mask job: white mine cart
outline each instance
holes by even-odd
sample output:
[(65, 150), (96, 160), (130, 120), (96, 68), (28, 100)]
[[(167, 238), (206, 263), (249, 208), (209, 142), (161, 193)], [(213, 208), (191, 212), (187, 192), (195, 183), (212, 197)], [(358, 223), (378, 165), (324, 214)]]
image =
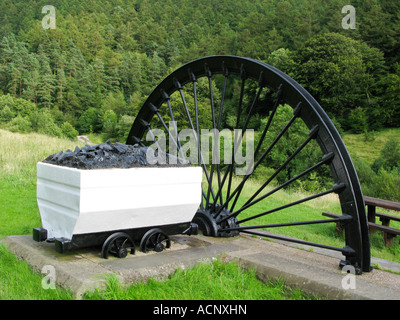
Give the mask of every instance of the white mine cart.
[(57, 252), (63, 253), (68, 250), (102, 245), (102, 257), (107, 259), (110, 253), (121, 258), (135, 251), (135, 242), (140, 244), (140, 250), (144, 252), (150, 250), (161, 251), (170, 246), (169, 235), (180, 234), (197, 234), (197, 226), (191, 222), (200, 204), (201, 196), (202, 168), (193, 166), (177, 167), (141, 167), (117, 169), (97, 169), (93, 170), (79, 169), (39, 162), (37, 166), (37, 199), (43, 227), (33, 229), (33, 240), (54, 242)]

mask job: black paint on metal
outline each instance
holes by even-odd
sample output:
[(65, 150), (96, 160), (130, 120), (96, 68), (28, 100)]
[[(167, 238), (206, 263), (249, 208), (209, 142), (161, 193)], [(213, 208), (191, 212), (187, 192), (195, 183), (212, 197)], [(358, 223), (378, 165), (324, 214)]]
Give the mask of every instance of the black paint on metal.
[[(163, 104), (167, 102), (170, 116), (173, 116), (173, 110), (170, 100), (171, 95), (176, 92), (180, 94), (191, 128), (198, 138), (199, 129), (197, 108), (195, 116), (196, 129), (187, 106), (183, 90), (186, 84), (194, 84), (200, 78), (204, 77), (208, 79), (211, 105), (210, 114), (214, 128), (219, 128), (221, 112), (224, 106), (226, 84), (230, 77), (241, 79), (238, 111), (243, 109), (243, 97), (245, 82), (251, 79), (258, 83), (257, 93), (249, 107), (246, 119), (241, 129), (245, 131), (251, 118), (255, 113), (255, 109), (261, 106), (269, 113), (268, 123), (262, 135), (263, 140), (273, 119), (277, 107), (283, 102), (293, 107), (293, 118), (276, 138), (277, 142), (296, 119), (300, 118), (310, 130), (309, 136), (304, 142), (281, 166), (274, 175), (275, 176), (290, 162), (303, 147), (312, 140), (316, 140), (324, 156), (320, 162), (261, 197), (256, 197), (272, 179), (268, 180), (240, 209), (233, 210), (250, 175), (244, 176), (239, 186), (232, 190), (232, 166), (227, 166), (223, 175), (220, 165), (211, 165), (210, 173), (205, 165), (201, 162), (208, 184), (202, 191), (203, 201), (193, 221), (199, 225), (204, 234), (212, 236), (233, 236), (241, 232), (252, 234), (260, 234), (240, 224), (256, 218), (333, 192), (338, 194), (345, 225), (345, 245), (342, 249), (320, 244), (315, 245), (342, 252), (345, 258), (340, 265), (352, 265), (358, 270), (365, 272), (371, 271), (369, 235), (363, 196), (356, 172), (348, 152), (337, 130), (318, 102), (301, 86), (294, 80), (279, 70), (265, 63), (247, 58), (231, 56), (211, 56), (192, 61), (173, 72), (158, 85), (145, 101), (134, 122), (127, 138), (127, 145), (141, 142), (147, 131), (146, 123), (150, 123), (155, 115), (161, 120), (164, 115), (158, 111)], [(302, 176), (311, 172), (323, 165), (329, 166), (334, 185), (331, 189), (283, 206), (253, 215), (252, 217), (239, 220), (236, 218), (241, 212), (280, 189), (289, 185)], [(218, 112), (214, 109), (213, 80), (215, 75), (223, 75), (223, 90)], [(266, 87), (277, 95), (273, 106), (268, 106), (260, 100), (261, 91)], [(254, 165), (256, 167), (275, 145), (275, 140)], [(215, 173), (217, 177), (217, 190), (210, 184)], [(227, 179), (228, 189), (224, 201), (222, 189)], [(236, 128), (239, 128), (241, 111), (236, 115)], [(292, 242), (305, 243), (303, 240), (293, 239)], [(235, 145), (243, 137), (235, 137)], [(255, 153), (262, 151), (258, 145)], [(197, 106), (196, 92), (194, 92), (195, 100)], [(328, 222), (337, 222), (332, 219)]]

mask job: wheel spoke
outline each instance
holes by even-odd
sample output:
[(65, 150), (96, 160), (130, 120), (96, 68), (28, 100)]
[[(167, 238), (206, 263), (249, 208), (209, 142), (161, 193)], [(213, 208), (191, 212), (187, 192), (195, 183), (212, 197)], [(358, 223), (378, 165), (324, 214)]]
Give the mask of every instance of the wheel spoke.
[(305, 202), (324, 196), (331, 193), (338, 193), (342, 191), (345, 187), (345, 185), (343, 184), (335, 184), (332, 188), (326, 191), (322, 192), (316, 194), (297, 201), (292, 202), (288, 204), (272, 209), (261, 213), (238, 221), (239, 224), (250, 220), (276, 212)]
[(258, 231), (254, 231), (244, 230), (242, 232), (262, 237), (266, 237), (274, 239), (280, 240), (297, 243), (316, 247), (332, 250), (341, 252), (345, 255), (351, 256), (354, 255), (354, 250), (346, 246), (342, 248), (326, 245), (320, 244), (298, 239), (291, 238), (283, 236), (275, 235), (268, 233)]
[[(152, 104), (151, 105), (152, 110), (156, 113), (156, 114), (163, 126), (167, 132), (170, 139), (172, 139), (172, 140), (176, 147), (181, 153), (182, 159), (185, 160), (186, 160), (185, 156), (182, 151), (180, 145), (175, 139), (173, 135), (170, 131), (168, 127), (162, 117), (158, 109)], [(153, 138), (154, 140), (154, 135), (152, 132)], [(167, 152), (167, 150), (164, 150), (162, 151)]]
[(313, 166), (304, 171), (298, 175), (290, 179), (284, 183), (277, 187), (272, 190), (266, 194), (252, 201), (253, 202), (248, 201), (238, 210), (234, 212), (222, 219), (217, 222), (221, 223), (227, 220), (232, 217), (237, 217), (239, 213), (252, 206), (264, 199), (270, 196), (276, 192), (287, 186), (309, 173), (313, 171), (322, 165), (327, 164), (331, 162), (334, 156), (333, 152), (329, 154), (325, 155), (321, 161)]
[[(261, 71), (259, 78), (259, 87), (255, 97), (249, 109), (248, 114), (240, 135), (239, 140), (237, 144), (234, 148), (234, 152), (233, 154), (235, 157), (237, 150), (238, 146), (242, 143), (243, 135), (246, 130), (253, 111), (256, 104), (259, 99), (260, 96), (262, 91), (265, 86), (265, 84), (263, 80), (263, 74)], [(216, 212), (216, 216), (214, 217), (217, 217), (220, 213), (226, 206), (233, 197), (234, 193), (235, 195), (237, 191), (237, 187), (232, 194), (227, 199), (222, 207)], [(223, 187), (224, 184), (226, 180), (227, 174), (225, 174), (225, 175), (222, 182), (222, 186)], [(220, 187), (217, 194), (217, 199), (222, 191), (222, 188), (221, 189)], [(230, 164), (231, 167), (234, 164)], [(245, 177), (248, 177), (248, 175), (245, 175)], [(247, 180), (247, 178), (244, 178), (245, 179)]]
[[(275, 103), (271, 114), (268, 119), (268, 121), (255, 151), (253, 159), (257, 159), (256, 158), (266, 135), (269, 129), (277, 109), (281, 101), (281, 99), (283, 92), (281, 85), (278, 90), (276, 102)], [(290, 127), (297, 118), (299, 114), (300, 107), (300, 103), (295, 110), (294, 115), (287, 125), (284, 128), (278, 136), (267, 150), (256, 164), (253, 169), (254, 170), (269, 153), (273, 147), (280, 139), (283, 135)], [(233, 211), (237, 201), (243, 188), (244, 183), (239, 189), (234, 200), (230, 209), (230, 211)], [(254, 164), (252, 164), (248, 167), (250, 167)]]
[(193, 88), (194, 100), (195, 112), (195, 116), (196, 128), (198, 140), (197, 139), (198, 157), (198, 162), (200, 165), (201, 161), (201, 150), (200, 135), (199, 120), (198, 109), (197, 92), (196, 79), (195, 75), (191, 72), (190, 71), (190, 76), (192, 80)]
[(161, 94), (162, 94), (164, 98), (167, 102), (168, 107), (171, 118), (171, 121), (174, 127), (174, 132), (176, 137), (176, 141), (178, 146), (179, 151), (180, 150), (182, 158), (185, 159), (186, 159), (185, 155), (183, 153), (179, 137), (178, 130), (174, 115), (171, 104), (171, 99), (169, 95), (163, 90), (161, 90)]
[(166, 152), (165, 151), (163, 148), (162, 149), (158, 142), (153, 132), (149, 123), (143, 120), (142, 121), (143, 125), (147, 128), (149, 134), (150, 134), (153, 141), (156, 145), (156, 146), (158, 149), (158, 150)]
[[(256, 169), (259, 165), (269, 153), (276, 144), (293, 123), (297, 117), (296, 113), (288, 123), (277, 136), (267, 149), (256, 163), (254, 166), (253, 170), (257, 170)], [(231, 195), (219, 210), (219, 212), (217, 212), (217, 217), (220, 212), (221, 212), (223, 208), (227, 206), (228, 202), (238, 193), (240, 194), (241, 191), (244, 185), (250, 176), (251, 175), (245, 175), (242, 180), (240, 184), (239, 184)], [(314, 127), (310, 132), (308, 140), (309, 139), (315, 138), (315, 137), (319, 127)], [(238, 195), (235, 199), (234, 203), (232, 205), (231, 210), (232, 212), (235, 205), (238, 198)]]
[[(206, 64), (205, 66), (206, 74), (208, 78), (209, 89), (210, 95), (210, 99), (212, 118), (213, 127), (215, 130), (216, 126), (215, 115), (214, 104), (214, 100), (212, 84), (212, 74), (210, 70)], [(212, 187), (213, 176), (214, 170), (214, 165), (212, 161), (211, 166), (210, 175), (210, 179), (208, 185), (207, 195), (206, 200), (206, 209), (209, 205), (210, 199), (210, 193), (214, 194), (214, 191)], [(215, 150), (215, 145), (213, 148), (212, 160), (214, 158), (216, 149)], [(212, 196), (215, 203), (216, 199), (214, 195)]]
[(347, 215), (342, 215), (341, 217), (337, 218), (328, 219), (324, 219), (308, 221), (292, 222), (286, 223), (268, 224), (264, 225), (248, 226), (244, 226), (229, 228), (224, 228), (223, 230), (224, 232), (229, 231), (239, 231), (255, 229), (269, 228), (284, 227), (294, 226), (307, 225), (317, 224), (332, 223), (342, 222), (349, 221), (353, 219), (351, 216)]
[[(245, 71), (243, 65), (241, 67), (241, 77), (242, 79), (240, 93), (238, 108), (236, 123), (235, 128), (239, 130), (239, 126), (242, 110), (243, 101), (244, 93), (246, 78)], [(227, 193), (226, 197), (229, 198), (230, 194), (233, 172), (236, 146), (239, 138), (237, 135), (237, 131), (235, 131), (234, 138), (233, 152), (232, 153), (231, 163), (228, 165), (227, 172), (229, 171), (229, 177), (228, 184)], [(225, 180), (226, 179), (224, 175), (224, 182)]]
[[(228, 77), (229, 73), (227, 69), (225, 69), (224, 73), (224, 82), (221, 95), (220, 107), (219, 110), (217, 128), (218, 135), (219, 135), (221, 124), (223, 109), (226, 91)], [(219, 138), (218, 140), (214, 139), (214, 149), (217, 150), (218, 154), (218, 162), (216, 165), (217, 172), (218, 190), (216, 198), (218, 201), (218, 195), (220, 199), (221, 204), (223, 202), (222, 191), (221, 175), (220, 168), (219, 146), (220, 145), (216, 143), (219, 142)], [(214, 156), (216, 154), (213, 154), (213, 158)], [(216, 202), (214, 202), (215, 206)]]
[[(187, 105), (182, 86), (177, 79), (174, 79), (175, 85), (178, 90), (186, 112), (187, 117), (189, 121), (191, 128), (195, 138), (196, 144), (199, 145), (199, 138), (196, 133), (196, 131), (194, 128), (192, 119)], [(208, 184), (212, 183), (209, 176), (208, 171), (204, 162), (204, 160), (200, 153), (199, 157), (200, 155), (201, 162), (199, 163), (202, 167), (206, 177)], [(214, 195), (213, 198), (215, 199)]]
[[(313, 138), (313, 136), (309, 135), (307, 139), (296, 149), (280, 167), (273, 173), (270, 177), (248, 200), (244, 205), (245, 206), (249, 204), (267, 185), (269, 185), (272, 180), (290, 163), (300, 151), (304, 149)], [(233, 207), (232, 206), (231, 211), (233, 211)]]

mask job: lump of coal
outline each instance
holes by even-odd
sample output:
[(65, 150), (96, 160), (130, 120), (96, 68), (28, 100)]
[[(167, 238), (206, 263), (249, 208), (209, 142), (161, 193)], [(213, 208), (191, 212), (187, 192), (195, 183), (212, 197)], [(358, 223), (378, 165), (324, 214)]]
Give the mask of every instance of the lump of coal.
[(155, 150), (137, 145), (128, 145), (117, 142), (113, 143), (109, 141), (104, 143), (92, 146), (86, 145), (82, 148), (76, 147), (74, 151), (68, 150), (64, 152), (61, 151), (46, 158), (43, 162), (51, 164), (80, 169), (95, 169), (118, 168), (128, 168), (152, 166), (168, 167), (175, 166), (184, 166), (189, 165), (188, 161), (181, 159), (169, 154), (159, 152)]

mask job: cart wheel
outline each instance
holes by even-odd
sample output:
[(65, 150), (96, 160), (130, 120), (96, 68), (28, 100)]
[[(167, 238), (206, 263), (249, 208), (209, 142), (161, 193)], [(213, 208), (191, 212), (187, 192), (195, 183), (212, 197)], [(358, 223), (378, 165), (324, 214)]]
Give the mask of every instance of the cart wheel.
[[(308, 228), (312, 224), (335, 223), (340, 222), (344, 224), (345, 232), (344, 246), (332, 246), (322, 243), (314, 243), (302, 238), (289, 238), (292, 242), (311, 245), (341, 252), (346, 258), (346, 262), (361, 272), (370, 270), (370, 249), (368, 225), (363, 196), (356, 172), (348, 152), (336, 128), (318, 102), (294, 80), (279, 70), (262, 62), (247, 58), (231, 56), (213, 56), (199, 59), (188, 63), (173, 72), (162, 81), (149, 96), (138, 113), (125, 143), (153, 147), (183, 158), (190, 157), (191, 163), (202, 167), (204, 174), (201, 203), (193, 221), (205, 235), (223, 237), (234, 236), (241, 232), (262, 237), (269, 237), (289, 241), (288, 236), (277, 236), (270, 233), (271, 228), (285, 228), (288, 235), (293, 231), (289, 228)], [(309, 219), (300, 219), (296, 213), (296, 206), (328, 195), (336, 200), (337, 210), (343, 214), (337, 219), (321, 219), (319, 212)], [(276, 192), (296, 186), (310, 184), (310, 194), (297, 200), (277, 203), (272, 197)], [(253, 140), (255, 150), (249, 152), (252, 157), (244, 166), (242, 155), (242, 146), (253, 127), (259, 128)], [(229, 131), (231, 140), (224, 138), (224, 159), (220, 158), (219, 133), (225, 123), (236, 132)], [(263, 180), (261, 186), (250, 187), (254, 171)], [(298, 157), (299, 153), (313, 160), (306, 163)], [(187, 138), (190, 133), (193, 146), (188, 147)], [(207, 141), (212, 137), (218, 142), (210, 145)], [(162, 143), (167, 137), (170, 142), (167, 147)], [(325, 186), (313, 184), (317, 181), (323, 181)], [(263, 166), (272, 170), (262, 171)]]
[(102, 247), (101, 256), (105, 259), (107, 259), (110, 253), (119, 258), (125, 258), (128, 254), (129, 249), (132, 255), (135, 253), (134, 243), (132, 239), (131, 239), (129, 235), (123, 232), (118, 232), (109, 236), (104, 243)]
[(166, 248), (170, 248), (170, 240), (168, 236), (160, 229), (158, 228), (154, 228), (146, 232), (142, 239), (140, 243), (140, 250), (143, 252), (147, 252), (151, 250), (158, 252), (162, 251)]

